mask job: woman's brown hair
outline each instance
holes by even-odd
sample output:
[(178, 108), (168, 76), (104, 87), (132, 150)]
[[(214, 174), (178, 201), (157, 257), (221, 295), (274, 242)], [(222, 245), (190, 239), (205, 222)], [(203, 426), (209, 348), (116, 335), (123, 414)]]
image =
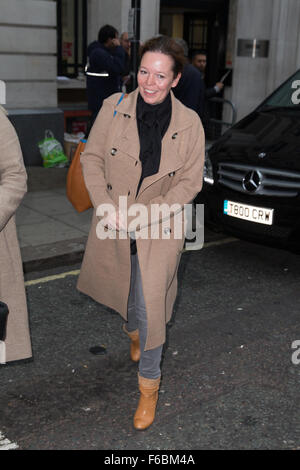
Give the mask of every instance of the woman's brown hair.
[(167, 36), (157, 36), (146, 41), (141, 48), (140, 55), (141, 59), (146, 52), (159, 52), (164, 54), (168, 56), (172, 59), (174, 64), (172, 69), (174, 73), (174, 78), (176, 78), (179, 72), (181, 73), (186, 62), (186, 60), (184, 56), (183, 49), (175, 40)]

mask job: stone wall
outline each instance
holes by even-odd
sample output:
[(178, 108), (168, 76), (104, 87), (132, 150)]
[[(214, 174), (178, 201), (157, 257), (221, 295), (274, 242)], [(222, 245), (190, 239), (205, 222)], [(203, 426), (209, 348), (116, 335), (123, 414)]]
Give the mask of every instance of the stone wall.
[(6, 106), (10, 108), (18, 108), (55, 107), (57, 103), (57, 97), (56, 76), (57, 72), (56, 53), (56, 5), (55, 1), (37, 0), (1, 0), (0, 41), (0, 78), (6, 82)]
[[(231, 0), (230, 5), (227, 45), (227, 60), (232, 61), (233, 73), (233, 80), (232, 87), (225, 89), (224, 97), (230, 99), (236, 106), (239, 120), (252, 110), (283, 81), (300, 67), (300, 0)], [(238, 39), (261, 40), (269, 41), (269, 48), (267, 57), (255, 57), (238, 55)], [(224, 112), (225, 120), (228, 120), (228, 109)]]

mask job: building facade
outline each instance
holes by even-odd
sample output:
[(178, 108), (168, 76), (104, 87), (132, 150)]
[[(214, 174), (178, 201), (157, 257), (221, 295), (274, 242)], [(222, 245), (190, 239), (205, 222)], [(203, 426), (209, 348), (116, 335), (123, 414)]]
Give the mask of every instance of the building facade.
[[(77, 115), (83, 115), (86, 111), (85, 79), (83, 71), (85, 65), (87, 44), (97, 38), (99, 28), (106, 23), (113, 24), (121, 33), (131, 28), (131, 0), (1, 0), (0, 13), (0, 78), (6, 85), (6, 106), (21, 138), (21, 143), (24, 147), (27, 164), (38, 164), (38, 155), (32, 162), (32, 153), (36, 151), (35, 141), (29, 149), (23, 142), (28, 131), (24, 123), (35, 119), (37, 124), (36, 134), (32, 138), (41, 140), (44, 128), (51, 128), (61, 141), (66, 125), (66, 116)], [(208, 78), (212, 86), (224, 69), (232, 69), (232, 75), (224, 90), (224, 97), (233, 102), (237, 110), (237, 117), (241, 118), (257, 105), (286, 78), (300, 66), (300, 0), (199, 0), (141, 0), (140, 41), (157, 34), (168, 34), (174, 37), (184, 37), (191, 49), (206, 48), (208, 53)], [(223, 108), (224, 120), (230, 120), (230, 109)]]
[[(233, 68), (233, 80), (232, 87), (225, 89), (225, 95), (235, 103), (238, 113), (238, 118), (242, 117), (254, 108), (283, 81), (300, 67), (300, 2), (296, 0), (237, 0), (230, 0), (226, 56), (226, 63)], [(257, 48), (259, 44), (263, 50), (261, 56)], [(254, 47), (256, 42), (256, 51)]]

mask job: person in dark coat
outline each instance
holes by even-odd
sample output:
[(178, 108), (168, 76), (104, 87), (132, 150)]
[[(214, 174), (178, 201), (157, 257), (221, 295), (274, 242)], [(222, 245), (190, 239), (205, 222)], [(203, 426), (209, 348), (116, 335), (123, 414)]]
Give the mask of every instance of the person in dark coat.
[(123, 48), (125, 52), (125, 70), (123, 75), (122, 76), (122, 91), (125, 92), (129, 93), (129, 92), (133, 91), (132, 80), (131, 73), (130, 75), (131, 61), (131, 43), (129, 39), (128, 34), (127, 32), (123, 32), (121, 35), (120, 39), (120, 43)]
[(178, 84), (173, 90), (175, 97), (181, 101), (184, 105), (194, 110), (199, 116), (202, 120), (204, 111), (205, 89), (204, 83), (201, 74), (193, 65), (188, 62), (188, 48), (187, 44), (184, 40), (180, 38), (176, 38), (175, 40), (178, 46), (182, 48), (186, 61), (182, 73), (181, 77)]
[(201, 75), (203, 80), (204, 86), (204, 97), (205, 97), (203, 113), (202, 117), (202, 121), (205, 131), (206, 137), (212, 140), (216, 139), (219, 135), (220, 131), (220, 125), (212, 122), (210, 118), (215, 118), (220, 117), (218, 111), (220, 112), (220, 108), (218, 108), (214, 102), (210, 99), (218, 96), (224, 87), (224, 84), (220, 81), (221, 82), (216, 82), (214, 86), (210, 87), (206, 87), (205, 79), (205, 75), (207, 62), (207, 56), (205, 51), (197, 51), (193, 53), (192, 60), (192, 64), (195, 68)]
[[(102, 105), (104, 99), (117, 92), (121, 91), (121, 86), (122, 82), (121, 77), (125, 70), (125, 52), (119, 41), (118, 32), (113, 26), (105, 25), (99, 31), (97, 41), (93, 41), (88, 47), (87, 53), (89, 64), (87, 71), (87, 87), (88, 107), (92, 112), (92, 123), (93, 123)], [(99, 76), (89, 75), (94, 73), (98, 73), (108, 72), (108, 76), (103, 77)]]
[[(204, 82), (205, 79), (205, 74), (207, 62), (207, 59), (206, 52), (202, 51), (198, 51), (193, 54), (192, 59), (192, 64), (200, 73)], [(222, 82), (216, 82), (216, 84), (212, 87), (205, 88), (205, 98), (208, 99), (217, 96), (219, 92), (223, 89), (224, 85)]]

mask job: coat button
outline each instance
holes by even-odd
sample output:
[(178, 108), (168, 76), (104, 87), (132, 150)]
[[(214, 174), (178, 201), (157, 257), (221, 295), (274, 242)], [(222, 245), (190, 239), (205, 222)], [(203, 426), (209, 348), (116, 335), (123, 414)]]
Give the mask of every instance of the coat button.
[(172, 135), (172, 139), (176, 139), (176, 138), (178, 134), (177, 132)]
[(107, 189), (110, 190), (112, 189), (112, 187), (110, 183), (107, 184)]
[(128, 192), (128, 197), (130, 194), (130, 189)]
[(136, 161), (135, 164), (136, 167), (138, 165), (138, 161)]
[(170, 174), (169, 172), (169, 177), (171, 177), (175, 175), (175, 172), (171, 172)]
[(115, 155), (117, 153), (117, 149), (116, 148), (112, 148), (111, 151), (111, 155)]

